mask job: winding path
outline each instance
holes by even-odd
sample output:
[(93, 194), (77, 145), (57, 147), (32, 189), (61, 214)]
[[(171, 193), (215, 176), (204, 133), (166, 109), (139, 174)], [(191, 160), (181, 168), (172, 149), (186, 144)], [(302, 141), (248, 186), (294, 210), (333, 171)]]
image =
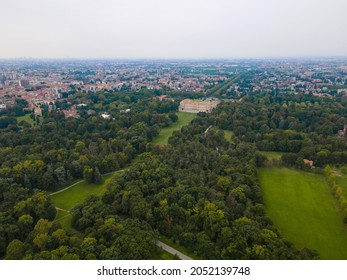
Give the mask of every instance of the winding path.
[[(160, 247), (161, 248), (165, 251), (173, 255), (176, 255), (179, 259), (184, 260), (191, 260), (193, 259), (189, 257), (181, 252), (178, 251), (172, 247), (158, 240), (156, 242), (156, 246)], [(81, 180), (63, 189), (53, 193), (48, 194), (48, 196), (51, 196), (65, 191), (86, 180)], [(127, 169), (123, 169), (125, 170), (120, 170), (112, 172), (105, 174), (103, 174), (103, 176), (105, 175), (114, 174), (119, 172), (123, 172)], [(64, 212), (71, 213), (68, 210), (56, 207), (56, 209)]]
[[(52, 196), (59, 193), (63, 192), (71, 188), (80, 183), (85, 181), (86, 180), (81, 180), (61, 190), (57, 191), (53, 193), (48, 194), (48, 196)], [(101, 175), (103, 176), (111, 174), (114, 174), (119, 172), (123, 172), (128, 169), (123, 169), (121, 170), (115, 171), (104, 174)]]

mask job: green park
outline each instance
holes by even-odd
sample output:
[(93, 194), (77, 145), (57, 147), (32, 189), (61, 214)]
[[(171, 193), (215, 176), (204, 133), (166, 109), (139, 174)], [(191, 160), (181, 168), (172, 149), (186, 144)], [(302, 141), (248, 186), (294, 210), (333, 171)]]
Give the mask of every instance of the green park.
[[(116, 176), (118, 176), (124, 170), (120, 170), (103, 176), (103, 181), (99, 184), (89, 183), (84, 180), (79, 181), (64, 189), (55, 193), (50, 194), (50, 198), (55, 205), (57, 210), (57, 214), (55, 221), (60, 223), (65, 230), (75, 231), (71, 226), (72, 214), (71, 216), (70, 210), (77, 205), (81, 203), (90, 195), (101, 195), (106, 191), (108, 183)], [(169, 127), (162, 129), (156, 139), (153, 140), (153, 143), (159, 145), (163, 145), (167, 144), (169, 138), (173, 132), (180, 129), (191, 122), (196, 116), (196, 114), (183, 112), (177, 112), (178, 118), (177, 122)], [(175, 259), (175, 256), (159, 248), (153, 258), (156, 259)], [(170, 245), (175, 246), (175, 248), (189, 255), (189, 253), (183, 248), (171, 242)], [(170, 241), (166, 240), (164, 241), (167, 243)], [(197, 258), (196, 256), (192, 256), (192, 258)]]
[(347, 228), (343, 221), (338, 205), (331, 193), (323, 175), (286, 168), (274, 168), (260, 168), (258, 172), (261, 185), (267, 214), (286, 239), (292, 242), (299, 249), (306, 247), (317, 251), (322, 259), (347, 259)]
[(164, 145), (168, 143), (168, 140), (174, 131), (179, 130), (184, 126), (189, 124), (196, 116), (197, 115), (193, 113), (183, 112), (177, 112), (178, 119), (177, 122), (168, 127), (163, 128), (160, 132), (158, 136), (152, 141), (153, 144), (160, 145)]
[[(100, 184), (87, 183), (85, 180), (80, 181), (76, 183), (62, 191), (57, 192), (50, 195), (53, 202), (58, 210), (58, 214), (56, 220), (59, 220), (63, 226), (68, 225), (66, 221), (70, 220), (71, 216), (69, 212), (73, 207), (83, 202), (88, 196), (93, 194), (100, 195), (106, 190), (106, 186), (111, 179), (117, 172), (103, 176), (103, 182)], [(162, 129), (157, 137), (153, 142), (155, 144), (162, 145), (167, 144), (169, 138), (173, 132), (180, 129), (184, 126), (190, 123), (196, 116), (196, 114), (183, 112), (178, 112), (177, 114), (178, 118), (177, 122), (169, 127)]]

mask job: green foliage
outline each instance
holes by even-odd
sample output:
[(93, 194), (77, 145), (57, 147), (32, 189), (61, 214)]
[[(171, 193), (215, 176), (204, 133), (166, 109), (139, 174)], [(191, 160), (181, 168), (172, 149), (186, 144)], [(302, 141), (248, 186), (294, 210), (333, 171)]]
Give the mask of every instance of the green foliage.
[[(177, 102), (154, 100), (150, 94), (129, 94), (109, 93), (107, 100), (96, 95), (75, 95), (75, 102), (82, 101), (99, 113), (112, 109), (113, 120), (105, 120), (96, 116), (90, 116), (81, 108), (81, 119), (66, 118), (61, 111), (46, 112), (37, 127), (28, 126), (19, 133), (16, 118), (5, 115), (1, 116), (2, 126), (0, 123), (0, 178), (13, 178), (15, 182), (29, 188), (37, 188), (50, 191), (68, 184), (74, 179), (82, 179), (84, 167), (89, 166), (95, 173), (96, 167), (101, 174), (111, 172), (123, 167), (140, 153), (145, 151), (148, 143), (159, 133), (160, 128), (168, 125), (172, 121), (167, 117), (168, 113), (174, 120), (177, 116), (173, 113), (177, 108)], [(123, 102), (130, 97), (131, 102), (126, 106), (132, 110), (127, 113), (122, 112)], [(25, 119), (19, 116), (21, 123)]]
[[(1, 116), (0, 132), (0, 255), (7, 258), (40, 259), (151, 259), (156, 252), (155, 243), (157, 232), (202, 258), (209, 259), (279, 259), (316, 258), (317, 254), (306, 248), (298, 250), (281, 236), (267, 216), (257, 178), (257, 167), (267, 162), (263, 155), (255, 151), (261, 150), (290, 153), (281, 157), (284, 163), (305, 169), (303, 158), (313, 160), (316, 166), (323, 166), (328, 163), (343, 164), (347, 161), (346, 142), (335, 134), (344, 123), (344, 107), (335, 100), (317, 99), (311, 96), (284, 96), (267, 94), (245, 97), (243, 102), (223, 103), (210, 114), (173, 113), (178, 109), (178, 102), (153, 100), (153, 92), (143, 90), (135, 93), (125, 86), (120, 91), (95, 94), (74, 92), (73, 98), (68, 97), (73, 104), (84, 103), (96, 113), (89, 116), (84, 108), (80, 109), (81, 119), (65, 118), (61, 111), (45, 112), (38, 126), (31, 127), (22, 121), (19, 128), (15, 116), (21, 105), (17, 105), (11, 116)], [(66, 191), (52, 196), (54, 202), (60, 209), (58, 217), (50, 199), (35, 189), (53, 191), (83, 177), (87, 180)], [(121, 169), (133, 161), (131, 168), (105, 186), (108, 179), (101, 183), (101, 174)], [(331, 190), (342, 205), (347, 204), (342, 198), (343, 189), (335, 182), (330, 182)], [(234, 80), (228, 80), (215, 90), (216, 94), (226, 94), (226, 87)], [(113, 115), (108, 121), (97, 116), (106, 111)], [(170, 92), (174, 96), (184, 97), (198, 94)], [(63, 109), (69, 104), (61, 102), (56, 105)], [(94, 193), (102, 196), (87, 196)], [(64, 225), (64, 229), (60, 228), (60, 221)], [(307, 242), (300, 247), (307, 247)]]
[(27, 114), (23, 116), (21, 116), (16, 118), (17, 120), (18, 125), (24, 128), (29, 128), (33, 126), (34, 126), (34, 120), (31, 115), (32, 114)]
[[(249, 97), (242, 102), (236, 103), (223, 103), (216, 108), (212, 113), (209, 123), (216, 123), (221, 129), (233, 131), (240, 140), (255, 143), (258, 149), (262, 151), (266, 151), (287, 152), (294, 153), (303, 158), (313, 160), (315, 166), (321, 167), (328, 163), (342, 164), (347, 161), (346, 146), (346, 140), (337, 136), (337, 131), (345, 126), (345, 107), (337, 100), (330, 100), (304, 95), (299, 95), (273, 96), (270, 94), (263, 94), (259, 95), (253, 95)], [(319, 115), (319, 121), (316, 120)]]
[(162, 128), (158, 136), (154, 138), (152, 143), (158, 145), (164, 145), (168, 143), (168, 140), (171, 136), (173, 132), (179, 130), (184, 126), (189, 124), (197, 115), (193, 113), (181, 112), (179, 112), (174, 115), (178, 118), (175, 122), (170, 118), (174, 124), (171, 125), (167, 127)]
[(97, 184), (101, 184), (103, 180), (103, 179), (100, 172), (98, 168), (96, 167), (93, 174), (93, 182)]
[(113, 174), (109, 174), (104, 176), (102, 184), (90, 184), (85, 181), (80, 182), (75, 185), (67, 190), (50, 196), (51, 201), (58, 207), (65, 210), (70, 210), (76, 205), (81, 203), (89, 196), (94, 194), (99, 195), (103, 193), (106, 189), (106, 187), (112, 178)]
[(6, 252), (6, 259), (9, 260), (20, 260), (23, 258), (24, 254), (24, 249), (23, 242), (22, 242), (19, 240), (15, 239), (11, 241), (7, 247)]
[[(134, 162), (130, 169), (115, 181), (110, 189), (105, 193), (102, 200), (117, 213), (146, 221), (162, 234), (203, 258), (209, 259), (236, 258), (286, 258), (291, 259), (300, 258), (299, 253), (288, 243), (283, 241), (279, 234), (275, 233), (267, 240), (258, 238), (259, 232), (265, 229), (275, 231), (265, 223), (264, 211), (249, 211), (247, 206), (260, 201), (260, 193), (256, 181), (256, 168), (255, 147), (249, 144), (239, 143), (232, 149), (224, 137), (224, 132), (212, 129), (205, 135), (206, 128), (204, 124), (195, 123), (174, 133), (169, 141), (170, 145), (159, 149), (155, 149), (153, 153), (145, 153)], [(234, 222), (246, 216), (254, 228), (254, 237), (249, 243), (263, 248), (267, 253), (255, 255), (248, 245), (243, 245), (242, 235)], [(224, 248), (229, 247), (239, 247), (227, 252)], [(79, 219), (78, 226), (88, 221)], [(82, 210), (73, 215), (79, 217)], [(271, 245), (270, 238), (278, 247)]]
[(85, 166), (83, 172), (83, 177), (88, 183), (92, 183), (93, 181), (93, 169), (89, 166)]
[[(324, 169), (324, 174), (328, 184), (330, 187), (333, 195), (336, 199), (339, 204), (340, 208), (342, 212), (344, 222), (347, 223), (346, 214), (345, 216), (346, 212), (347, 205), (346, 198), (344, 193), (344, 189), (347, 181), (347, 179), (345, 183), (345, 178), (337, 178), (341, 176), (336, 177), (336, 171), (334, 175), (332, 168), (329, 166), (331, 165), (327, 165)], [(340, 182), (341, 186), (338, 184)]]

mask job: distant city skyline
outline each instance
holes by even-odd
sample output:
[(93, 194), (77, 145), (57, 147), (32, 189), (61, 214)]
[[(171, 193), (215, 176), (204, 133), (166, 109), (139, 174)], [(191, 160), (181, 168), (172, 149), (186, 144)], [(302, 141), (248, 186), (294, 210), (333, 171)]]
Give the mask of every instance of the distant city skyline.
[(343, 0), (280, 0), (139, 0), (1, 0), (0, 21), (1, 36), (0, 51), (0, 59), (29, 57), (34, 58), (127, 59), (198, 59), (296, 57), (320, 57), (347, 56), (347, 35), (345, 37), (347, 1)]

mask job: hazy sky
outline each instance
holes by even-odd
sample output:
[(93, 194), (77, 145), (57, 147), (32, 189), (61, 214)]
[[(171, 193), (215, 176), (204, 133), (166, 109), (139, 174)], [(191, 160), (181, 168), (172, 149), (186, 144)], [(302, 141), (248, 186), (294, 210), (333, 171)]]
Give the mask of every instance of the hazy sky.
[(283, 56), (347, 56), (347, 0), (0, 0), (0, 58), (27, 57), (52, 58), (202, 58), (264, 57)]

